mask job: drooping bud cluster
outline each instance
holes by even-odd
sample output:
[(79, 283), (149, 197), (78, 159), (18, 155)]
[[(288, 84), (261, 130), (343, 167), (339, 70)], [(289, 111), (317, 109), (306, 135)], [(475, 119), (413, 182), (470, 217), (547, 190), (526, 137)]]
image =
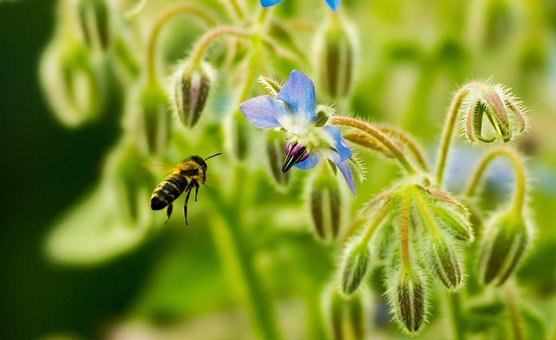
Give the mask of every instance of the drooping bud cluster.
[(499, 140), (506, 142), (514, 140), (516, 136), (523, 132), (526, 127), (525, 109), (522, 105), (508, 89), (499, 84), (493, 84), (481, 82), (473, 82), (466, 86), (463, 90), (465, 94), (460, 109), (462, 120), (462, 125), (466, 139), (471, 142), (482, 141), (480, 142), (489, 143)]
[(502, 285), (515, 270), (526, 251), (530, 243), (532, 235), (531, 229), (527, 222), (521, 214), (517, 214), (513, 211), (507, 211), (494, 216), (487, 226), (483, 237), (480, 243), (480, 248), (478, 262), (478, 270), (481, 281), (486, 284)]
[(387, 262), (389, 304), (395, 318), (408, 334), (414, 334), (421, 330), (425, 323), (429, 303), (427, 298), (428, 290), (427, 280), (433, 279), (451, 291), (456, 291), (462, 287), (464, 278), (463, 256), (460, 250), (461, 244), (473, 241), (473, 234), (466, 208), (450, 195), (435, 188), (426, 187), (419, 183), (401, 184), (371, 200), (350, 228), (351, 233), (358, 236), (352, 237), (343, 262), (341, 285), (344, 293), (349, 294), (355, 291), (366, 274), (374, 256), (380, 257), (379, 262)]
[(40, 67), (40, 79), (43, 90), (55, 116), (60, 122), (69, 127), (76, 127), (97, 119), (104, 110), (107, 96), (107, 76), (106, 61), (80, 39), (76, 31), (79, 31), (77, 14), (75, 8), (76, 3), (70, 2), (60, 2), (57, 13), (58, 23), (55, 33), (41, 58)]
[(69, 127), (76, 127), (97, 119), (104, 109), (106, 98), (106, 81), (103, 62), (76, 41), (69, 35), (61, 33), (53, 39), (41, 59), (40, 72), (42, 87), (56, 117), (60, 122)]
[(348, 96), (354, 82), (356, 47), (356, 40), (354, 33), (346, 19), (335, 14), (329, 16), (329, 20), (325, 21), (323, 26), (317, 35), (315, 51), (318, 80), (320, 85), (327, 95), (332, 98), (344, 98)]
[(193, 127), (198, 121), (204, 109), (209, 93), (210, 88), (214, 77), (214, 72), (212, 68), (208, 63), (204, 62), (199, 65), (194, 65), (188, 62), (184, 62), (178, 69), (174, 75), (172, 94), (174, 110), (179, 118), (183, 126), (187, 128)]

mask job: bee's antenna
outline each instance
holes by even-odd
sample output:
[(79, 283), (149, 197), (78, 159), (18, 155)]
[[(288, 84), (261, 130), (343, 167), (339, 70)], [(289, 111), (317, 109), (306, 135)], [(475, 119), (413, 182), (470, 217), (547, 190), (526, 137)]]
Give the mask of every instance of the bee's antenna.
[(205, 161), (209, 159), (217, 156), (223, 154), (220, 152), (215, 154), (214, 154), (204, 159)]

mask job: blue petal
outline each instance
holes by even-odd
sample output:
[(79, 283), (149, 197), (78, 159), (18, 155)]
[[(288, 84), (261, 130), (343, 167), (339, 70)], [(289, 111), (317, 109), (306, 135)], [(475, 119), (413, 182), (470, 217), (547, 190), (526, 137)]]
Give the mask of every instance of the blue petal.
[(330, 8), (334, 11), (338, 11), (337, 10), (340, 4), (341, 0), (326, 0), (326, 2)]
[(316, 166), (319, 161), (320, 157), (319, 154), (315, 154), (310, 156), (302, 162), (295, 164), (294, 166), (298, 168), (303, 170), (307, 170), (312, 168)]
[(269, 7), (279, 3), (283, 1), (284, 0), (260, 0), (262, 7)]
[(339, 155), (340, 159), (340, 163), (352, 157), (352, 153), (351, 148), (343, 138), (341, 132), (340, 128), (337, 126), (326, 125), (323, 128), (330, 136), (333, 142), (333, 146)]
[(288, 111), (284, 104), (267, 95), (252, 98), (240, 104), (240, 110), (253, 125), (259, 128), (266, 128), (264, 129), (279, 127), (281, 126), (278, 120), (280, 117), (288, 115)]
[(299, 71), (293, 70), (285, 84), (277, 95), (277, 99), (284, 101), (290, 108), (293, 116), (303, 115), (306, 118), (311, 122), (315, 122), (317, 118), (315, 107), (316, 100), (314, 84), (306, 75)]
[(357, 190), (356, 190), (353, 177), (352, 172), (347, 160), (340, 163), (336, 163), (336, 166), (339, 168), (343, 175), (350, 189), (353, 193), (355, 195), (357, 195)]

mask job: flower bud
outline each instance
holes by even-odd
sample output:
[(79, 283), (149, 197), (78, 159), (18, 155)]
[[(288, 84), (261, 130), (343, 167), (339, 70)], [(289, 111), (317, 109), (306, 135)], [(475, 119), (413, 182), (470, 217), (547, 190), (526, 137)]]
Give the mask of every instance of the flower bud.
[(311, 215), (311, 222), (318, 238), (324, 241), (329, 241), (334, 240), (338, 236), (342, 220), (342, 212), (343, 203), (340, 186), (336, 178), (329, 165), (325, 163), (321, 165), (318, 173), (309, 184), (308, 196), (309, 208)]
[(173, 88), (173, 99), (174, 109), (181, 122), (184, 127), (189, 128), (193, 127), (197, 122), (203, 112), (207, 99), (209, 93), (210, 87), (214, 72), (209, 64), (203, 63), (200, 65), (195, 65), (185, 62), (179, 68), (174, 75)]
[(112, 151), (108, 158), (106, 170), (106, 177), (110, 184), (109, 187), (113, 192), (115, 200), (119, 205), (118, 214), (122, 219), (125, 225), (132, 226), (144, 225), (150, 221), (148, 209), (145, 209), (147, 199), (155, 184), (153, 177), (144, 165), (147, 161), (138, 151), (135, 146), (129, 145), (121, 145)]
[(525, 252), (530, 242), (531, 233), (527, 223), (522, 216), (511, 211), (507, 211), (495, 216), (488, 224), (483, 237), (480, 243), (480, 247), (478, 261), (478, 270), (481, 281), (486, 284), (502, 285), (514, 271)]
[(351, 26), (346, 20), (337, 15), (331, 15), (319, 32), (317, 36), (315, 49), (318, 81), (325, 93), (332, 98), (344, 98), (348, 96), (353, 84), (355, 59), (356, 53), (356, 40)]
[(167, 97), (162, 87), (156, 82), (150, 82), (141, 85), (136, 93), (132, 94), (128, 103), (127, 112), (125, 116), (131, 126), (129, 128), (137, 132), (141, 146), (146, 154), (162, 156), (166, 151), (170, 140), (172, 127), (172, 117), (168, 108)]
[(83, 41), (89, 48), (104, 50), (106, 50), (110, 44), (110, 13), (108, 5), (105, 0), (76, 0), (77, 21)]
[(330, 314), (331, 333), (333, 339), (338, 340), (363, 339), (365, 336), (365, 328), (367, 311), (363, 302), (364, 295), (360, 294), (354, 294), (348, 297), (339, 293), (337, 290), (332, 290), (330, 298), (329, 308)]
[(419, 332), (426, 321), (428, 307), (427, 288), (424, 280), (416, 273), (408, 269), (401, 269), (394, 279), (393, 286), (389, 291), (389, 303), (393, 311), (395, 318), (402, 328), (406, 332), (410, 335), (414, 335)]
[(336, 112), (335, 111), (333, 107), (325, 105), (318, 105), (316, 108), (317, 120), (315, 124), (315, 126), (320, 127), (324, 126), (332, 116), (334, 116)]
[(249, 150), (249, 132), (247, 128), (247, 122), (240, 113), (235, 112), (226, 117), (227, 120), (224, 125), (224, 129), (226, 136), (225, 140), (226, 144), (227, 153), (235, 159), (240, 161), (246, 158)]
[(370, 251), (367, 243), (363, 242), (364, 243), (357, 242), (347, 249), (342, 270), (342, 283), (341, 287), (344, 294), (353, 294), (357, 289), (365, 277), (370, 266)]
[(285, 148), (285, 144), (283, 136), (281, 132), (273, 130), (269, 130), (267, 134), (267, 139), (266, 148), (269, 168), (271, 177), (277, 185), (281, 187), (285, 187), (289, 184), (290, 176), (290, 172), (282, 172), (281, 167), (282, 169), (283, 153)]
[(54, 37), (41, 59), (40, 70), (40, 80), (47, 99), (56, 117), (60, 122), (69, 127), (76, 127), (97, 119), (103, 111), (106, 98), (106, 71), (104, 63), (76, 41), (71, 36), (60, 31)]
[(278, 80), (268, 76), (259, 76), (258, 81), (263, 87), (267, 94), (275, 98), (282, 88), (283, 84), (279, 81)]
[(467, 86), (467, 93), (462, 104), (461, 109), (464, 114), (463, 116), (465, 137), (471, 142), (480, 141), (486, 143), (490, 143), (500, 139), (505, 142), (511, 141), (519, 134), (525, 130), (526, 125), (525, 110), (516, 98), (512, 95), (510, 91), (499, 84), (493, 85), (488, 83), (474, 82)]
[(452, 291), (455, 291), (462, 287), (463, 279), (463, 269), (458, 256), (462, 256), (456, 252), (454, 245), (448, 244), (447, 240), (439, 236), (437, 237), (431, 237), (427, 246), (427, 255), (424, 259), (431, 270), (431, 272), (444, 286)]
[(469, 218), (469, 213), (465, 206), (447, 193), (437, 189), (418, 186), (426, 204), (426, 208), (428, 209), (436, 224), (443, 230), (458, 240), (468, 242), (472, 242), (474, 238), (473, 228), (472, 227)]

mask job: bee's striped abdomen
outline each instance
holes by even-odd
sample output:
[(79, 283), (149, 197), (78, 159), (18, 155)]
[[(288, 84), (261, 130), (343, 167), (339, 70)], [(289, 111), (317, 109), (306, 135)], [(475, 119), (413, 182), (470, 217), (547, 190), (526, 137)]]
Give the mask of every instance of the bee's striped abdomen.
[(177, 174), (172, 174), (163, 179), (159, 185), (155, 189), (151, 197), (151, 209), (155, 210), (159, 210), (164, 208), (178, 198), (185, 189), (187, 185), (187, 179), (184, 177), (176, 173)]

